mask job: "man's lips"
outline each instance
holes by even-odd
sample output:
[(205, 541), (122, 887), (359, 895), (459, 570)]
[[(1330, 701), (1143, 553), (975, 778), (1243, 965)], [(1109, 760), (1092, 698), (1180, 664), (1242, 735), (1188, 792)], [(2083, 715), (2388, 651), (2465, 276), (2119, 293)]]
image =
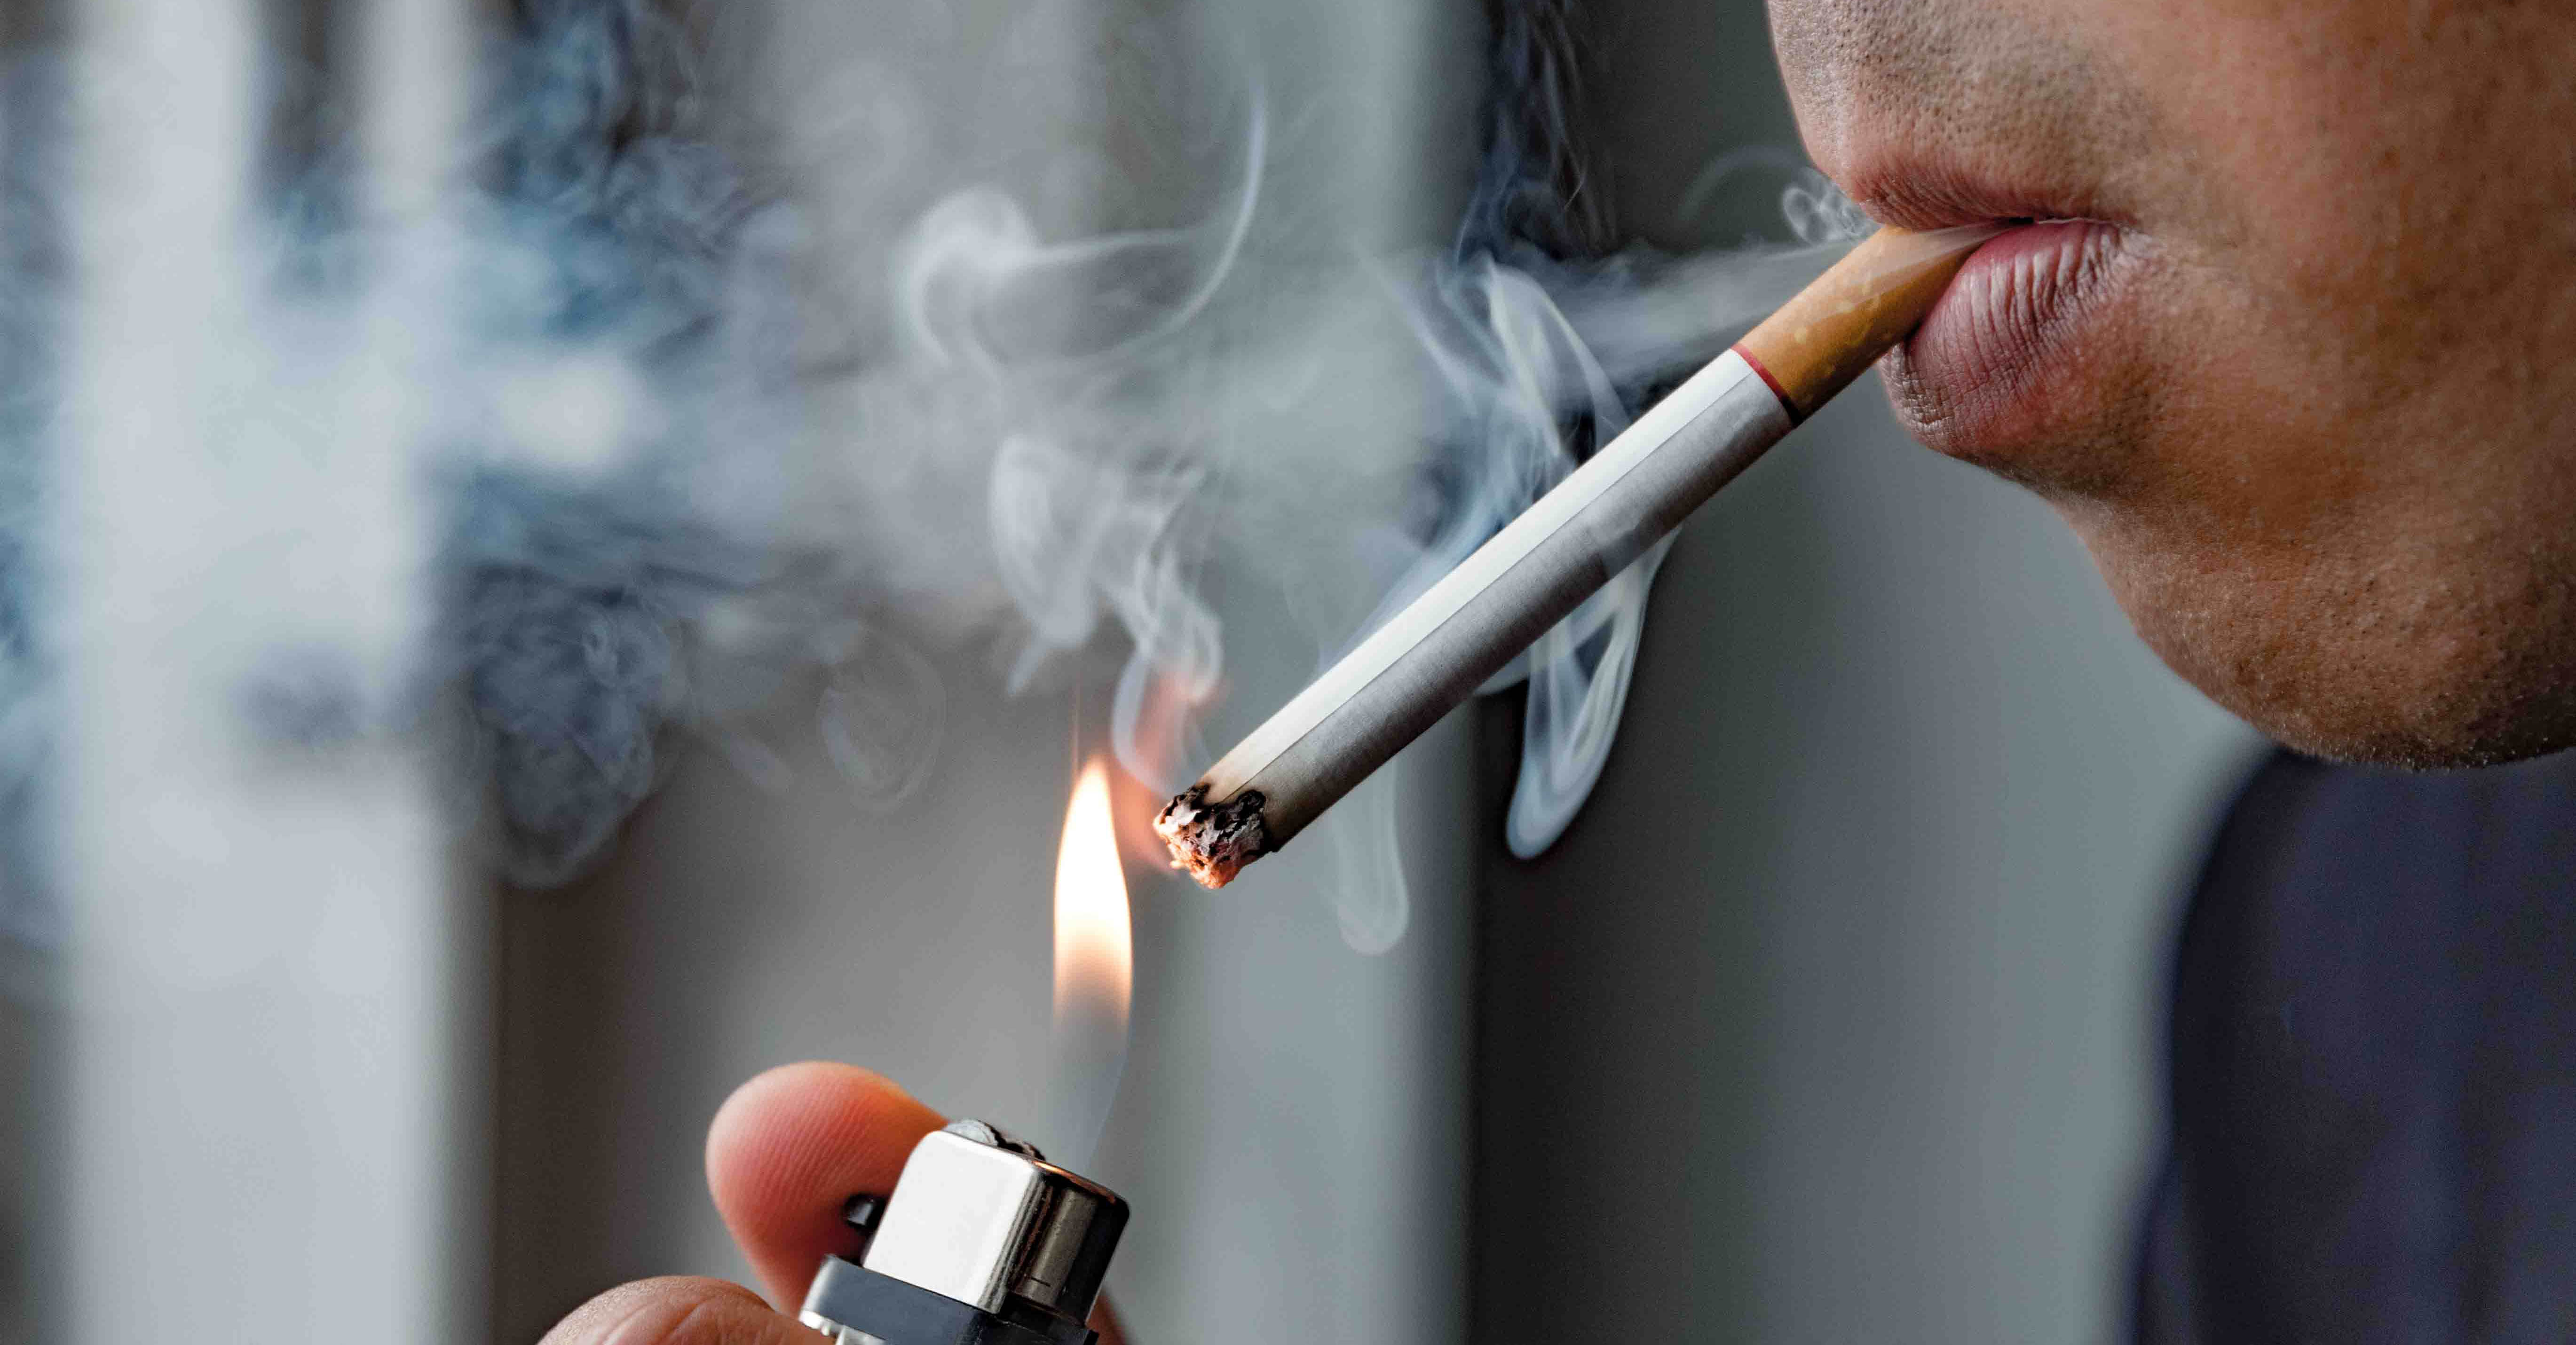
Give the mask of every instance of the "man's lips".
[(2042, 437), (2065, 378), (2086, 368), (2085, 342), (2113, 288), (2114, 272), (2127, 255), (2125, 231), (2114, 225), (2085, 219), (2024, 224), (1991, 240), (1973, 254), (1915, 334), (1893, 357), (1888, 380), (1911, 430), (1937, 450), (1981, 460), (2014, 458), (2025, 440)]

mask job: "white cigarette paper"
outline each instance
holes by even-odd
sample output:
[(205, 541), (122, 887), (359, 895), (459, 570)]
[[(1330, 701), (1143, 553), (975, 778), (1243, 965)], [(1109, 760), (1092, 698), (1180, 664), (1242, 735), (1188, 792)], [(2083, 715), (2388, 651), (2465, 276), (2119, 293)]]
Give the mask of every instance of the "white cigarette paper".
[[(1215, 806), (1259, 792), (1257, 849), (1214, 858), (1228, 870), (1280, 846), (1617, 573), (1787, 433), (1793, 424), (1772, 389), (1741, 355), (1731, 351), (1688, 380), (1419, 598), (1377, 630), (1211, 768), (1192, 797)], [(1197, 821), (1177, 802), (1159, 823), (1167, 837)]]

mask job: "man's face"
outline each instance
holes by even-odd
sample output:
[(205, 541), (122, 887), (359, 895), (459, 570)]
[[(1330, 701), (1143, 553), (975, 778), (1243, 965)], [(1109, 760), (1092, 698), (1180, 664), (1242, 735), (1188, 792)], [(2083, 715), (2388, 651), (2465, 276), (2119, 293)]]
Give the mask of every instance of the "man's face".
[(2337, 757), (2428, 764), (2498, 760), (2576, 743), (2576, 4), (2537, 0), (1770, 0), (1776, 41), (1805, 138), (1818, 164), (1884, 222), (1925, 227), (1984, 219), (2084, 219), (2100, 224), (2007, 235), (1886, 368), (1900, 415), (1925, 444), (2021, 481), (2051, 501), (2083, 537), (2139, 631), (2172, 667), (2289, 745)]

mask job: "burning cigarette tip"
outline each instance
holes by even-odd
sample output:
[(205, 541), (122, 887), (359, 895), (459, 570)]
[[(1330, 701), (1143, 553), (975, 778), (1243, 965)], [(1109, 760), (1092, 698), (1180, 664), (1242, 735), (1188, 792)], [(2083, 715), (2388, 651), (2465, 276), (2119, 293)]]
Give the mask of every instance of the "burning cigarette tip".
[(1171, 800), (1154, 819), (1154, 828), (1170, 850), (1173, 867), (1185, 871), (1204, 888), (1217, 889), (1229, 884), (1242, 868), (1270, 851), (1263, 815), (1265, 797), (1259, 790), (1243, 790), (1221, 803), (1210, 805), (1208, 785), (1201, 783)]

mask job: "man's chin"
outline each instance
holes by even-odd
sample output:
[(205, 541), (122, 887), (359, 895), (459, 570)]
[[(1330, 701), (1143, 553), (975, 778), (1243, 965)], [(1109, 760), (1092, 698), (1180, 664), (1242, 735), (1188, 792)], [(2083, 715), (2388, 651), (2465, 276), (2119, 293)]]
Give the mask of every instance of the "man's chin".
[(2525, 722), (2490, 731), (2466, 724), (2446, 731), (2391, 735), (2381, 726), (2364, 727), (2318, 722), (2315, 716), (2295, 713), (2269, 717), (2259, 710), (2237, 713), (2280, 745), (2302, 754), (2341, 764), (2416, 770), (2438, 770), (2494, 766), (2529, 759), (2576, 747), (2576, 735), (2564, 730), (2538, 732)]
[[(2168, 667), (2230, 712), (2291, 750), (2337, 762), (2418, 769), (2486, 767), (2576, 747), (2576, 626), (2560, 612), (2505, 591), (2479, 595), (2457, 575), (2376, 575), (2353, 583), (2334, 582), (2329, 564), (2286, 565), (2284, 575), (2266, 575), (2260, 563), (2201, 564), (2191, 552), (2148, 558), (2106, 549), (2097, 536), (2086, 537), (2106, 579), (2137, 632)], [(2390, 591), (2408, 577), (2419, 581), (2421, 595)]]
[(2373, 660), (2379, 649), (2312, 646), (2288, 655), (2270, 646), (2233, 652), (2214, 644), (2204, 632), (2179, 640), (2139, 625), (2141, 634), (2169, 667), (2217, 703), (2271, 739), (2298, 753), (2345, 764), (2426, 770), (2498, 765), (2576, 747), (2576, 704), (2563, 688), (2525, 688), (2491, 670), (2455, 669), (2446, 674), (2403, 660)]

